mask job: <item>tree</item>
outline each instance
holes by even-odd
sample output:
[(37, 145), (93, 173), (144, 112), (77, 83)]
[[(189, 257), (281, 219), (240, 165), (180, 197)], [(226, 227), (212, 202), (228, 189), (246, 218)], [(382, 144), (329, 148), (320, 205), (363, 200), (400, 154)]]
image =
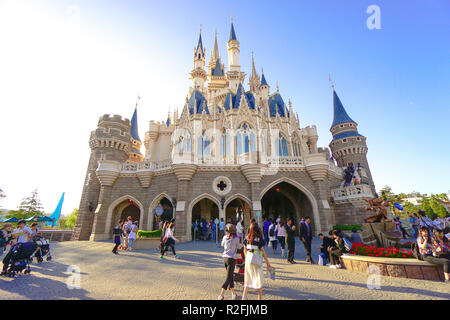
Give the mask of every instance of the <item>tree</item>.
[(35, 215), (42, 215), (44, 214), (43, 209), (43, 207), (39, 198), (37, 190), (34, 190), (30, 196), (23, 199), (19, 206), (19, 210), (21, 210), (29, 217)]
[(76, 221), (78, 212), (78, 210), (79, 209), (75, 208), (70, 215), (66, 216), (61, 215), (58, 221), (60, 229), (73, 229), (75, 226)]

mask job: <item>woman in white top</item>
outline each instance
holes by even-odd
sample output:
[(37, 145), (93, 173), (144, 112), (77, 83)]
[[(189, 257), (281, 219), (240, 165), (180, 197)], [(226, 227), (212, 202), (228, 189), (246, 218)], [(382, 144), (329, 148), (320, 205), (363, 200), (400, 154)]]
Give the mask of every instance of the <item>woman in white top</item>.
[(127, 250), (132, 251), (133, 247), (134, 244), (137, 237), (137, 231), (138, 227), (137, 226), (138, 222), (136, 220), (131, 226), (131, 231), (128, 236), (129, 245)]
[(273, 222), (270, 226), (268, 231), (269, 237), (269, 241), (271, 242), (274, 254), (276, 254), (277, 246), (277, 234), (275, 230), (277, 225), (275, 221), (273, 221)]
[(275, 228), (275, 232), (277, 235), (278, 242), (280, 243), (282, 254), (282, 258), (286, 257), (285, 256), (285, 238), (286, 234), (285, 229), (285, 224), (284, 219), (281, 218)]
[(175, 242), (179, 240), (178, 239), (174, 237), (174, 224), (172, 221), (166, 229), (166, 232), (164, 244), (164, 248), (162, 252), (161, 259), (164, 259), (164, 253), (169, 250), (169, 246), (170, 247), (175, 257), (175, 258), (179, 258), (175, 251)]

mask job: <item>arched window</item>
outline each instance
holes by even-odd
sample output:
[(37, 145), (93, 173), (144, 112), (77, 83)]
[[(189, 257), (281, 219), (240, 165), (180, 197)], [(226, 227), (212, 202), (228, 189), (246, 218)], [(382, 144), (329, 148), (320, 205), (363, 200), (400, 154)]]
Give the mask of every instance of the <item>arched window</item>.
[(207, 135), (206, 137), (206, 131), (203, 131), (201, 136), (198, 139), (198, 155), (203, 157), (204, 156), (209, 156), (210, 154), (210, 139)]
[(301, 146), (299, 138), (296, 136), (295, 135), (292, 142), (293, 148), (293, 155), (297, 157), (300, 157), (301, 155)]
[(247, 153), (251, 151), (256, 151), (256, 139), (254, 133), (253, 133), (251, 128), (245, 123), (240, 126), (239, 127), (236, 136), (236, 154), (239, 155), (243, 153)]
[(187, 130), (183, 132), (183, 134), (179, 137), (178, 142), (178, 151), (179, 153), (188, 152), (192, 152), (192, 139), (190, 134)]
[(280, 134), (276, 140), (276, 145), (275, 147), (277, 151), (277, 155), (280, 156), (288, 156), (287, 142), (285, 138)]
[(226, 131), (226, 129), (224, 129), (222, 133), (221, 140), (221, 147), (220, 145), (221, 154), (224, 158), (230, 155), (230, 140), (229, 135)]

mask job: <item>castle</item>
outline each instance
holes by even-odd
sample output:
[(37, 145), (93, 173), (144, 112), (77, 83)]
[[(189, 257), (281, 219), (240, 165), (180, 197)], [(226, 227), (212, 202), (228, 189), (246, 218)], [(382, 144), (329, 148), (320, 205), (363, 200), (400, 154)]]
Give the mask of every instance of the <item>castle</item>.
[[(246, 91), (244, 82), (246, 75), (240, 67), (240, 45), (232, 22), (227, 44), (228, 62), (227, 71), (218, 51), (217, 33), (207, 67), (201, 33), (194, 51), (193, 68), (190, 74), (192, 82), (181, 115), (174, 111), (165, 122), (150, 121), (143, 144), (138, 133), (136, 108), (131, 121), (118, 115), (103, 115), (99, 120), (97, 129), (92, 131), (89, 142), (91, 153), (84, 183), (73, 240), (97, 240), (112, 239), (111, 230), (120, 218), (131, 216), (138, 221), (140, 230), (155, 230), (161, 219), (176, 218), (176, 236), (183, 241), (192, 240), (191, 227), (193, 220), (223, 218), (235, 218), (237, 212), (243, 215), (245, 226), (251, 218), (260, 219), (267, 216), (293, 217), (296, 222), (303, 216), (311, 216), (314, 234), (327, 231), (337, 224), (361, 223), (366, 215), (362, 198), (375, 196), (375, 189), (366, 156), (367, 152), (366, 138), (357, 131), (357, 123), (350, 118), (333, 87), (334, 119), (330, 130), (333, 137), (328, 148), (317, 147), (318, 134), (315, 125), (301, 128), (298, 114), (294, 114), (292, 102), (285, 103), (278, 90), (271, 90), (262, 71), (258, 75), (252, 55), (252, 68)], [(155, 214), (155, 207), (163, 208), (162, 217)], [(144, 143), (145, 152), (140, 152)]]

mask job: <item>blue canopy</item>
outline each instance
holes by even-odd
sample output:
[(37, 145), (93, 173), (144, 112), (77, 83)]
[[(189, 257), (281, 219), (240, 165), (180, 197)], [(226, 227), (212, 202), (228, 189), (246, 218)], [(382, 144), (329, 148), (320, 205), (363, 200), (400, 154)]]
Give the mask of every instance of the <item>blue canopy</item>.
[(25, 221), (30, 222), (48, 222), (53, 221), (53, 219), (49, 217), (45, 216), (41, 216), (35, 215), (28, 218), (24, 219)]
[(4, 220), (3, 219), (3, 223), (15, 223), (19, 221), (20, 220), (16, 217), (11, 217), (11, 218)]

